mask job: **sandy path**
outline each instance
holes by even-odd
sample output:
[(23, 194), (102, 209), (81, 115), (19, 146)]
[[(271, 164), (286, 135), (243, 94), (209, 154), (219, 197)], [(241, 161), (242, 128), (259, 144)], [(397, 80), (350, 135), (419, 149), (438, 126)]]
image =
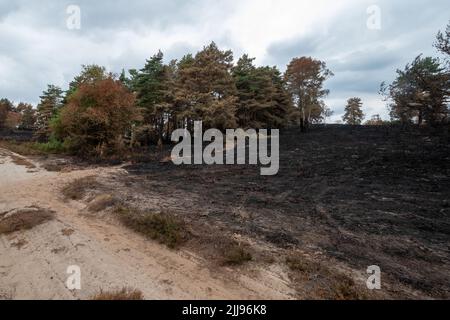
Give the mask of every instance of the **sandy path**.
[[(31, 169), (12, 163), (9, 151), (0, 149), (0, 212), (31, 206), (53, 209), (56, 213), (56, 219), (24, 232), (18, 232), (8, 235), (0, 235), (0, 298), (27, 299), (86, 299), (101, 290), (118, 289), (124, 286), (141, 289), (146, 299), (285, 299), (292, 298), (294, 293), (280, 270), (259, 270), (251, 275), (239, 275), (234, 270), (215, 272), (204, 267), (204, 261), (191, 252), (183, 251), (171, 251), (154, 242), (148, 241), (120, 226), (82, 215), (83, 204), (77, 202), (65, 203), (60, 197), (59, 188), (72, 179), (93, 174), (106, 175), (120, 168), (106, 168), (60, 173), (48, 172), (43, 169)], [(81, 270), (81, 290), (68, 290), (65, 284), (68, 276), (67, 267), (71, 265), (78, 265)], [(16, 244), (22, 243), (20, 249)]]

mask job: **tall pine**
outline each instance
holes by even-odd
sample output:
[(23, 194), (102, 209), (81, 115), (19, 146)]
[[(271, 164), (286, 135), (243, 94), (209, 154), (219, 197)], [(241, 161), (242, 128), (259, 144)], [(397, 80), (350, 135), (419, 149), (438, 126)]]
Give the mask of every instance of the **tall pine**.
[(237, 123), (235, 115), (237, 100), (237, 92), (234, 80), (231, 74), (233, 55), (231, 51), (220, 51), (214, 41), (212, 43), (196, 54), (194, 58), (185, 57), (184, 65), (179, 65), (177, 87), (176, 101), (183, 105), (183, 111), (185, 124), (189, 129), (193, 129), (193, 121), (198, 120), (202, 120), (204, 129), (213, 128), (223, 129), (236, 127)]
[(60, 109), (63, 105), (64, 98), (62, 89), (56, 86), (52, 85), (48, 85), (47, 89), (40, 97), (40, 102), (37, 107), (37, 117), (36, 121), (37, 133), (39, 139), (44, 140), (49, 138), (50, 134), (50, 123), (51, 119), (55, 117)]

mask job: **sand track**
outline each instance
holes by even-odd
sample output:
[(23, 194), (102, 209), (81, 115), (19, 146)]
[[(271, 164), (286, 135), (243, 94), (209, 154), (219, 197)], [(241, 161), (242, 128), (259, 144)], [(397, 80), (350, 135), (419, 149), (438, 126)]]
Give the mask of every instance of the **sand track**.
[[(120, 226), (103, 220), (85, 216), (81, 214), (85, 204), (77, 202), (66, 202), (62, 200), (59, 190), (64, 184), (73, 179), (91, 175), (108, 175), (123, 169), (117, 168), (101, 168), (63, 173), (47, 172), (36, 164), (36, 168), (31, 169), (13, 162), (11, 152), (0, 149), (0, 213), (11, 210), (34, 206), (53, 210), (56, 214), (56, 219), (28, 230), (0, 236), (0, 299), (87, 299), (101, 290), (119, 289), (125, 286), (140, 289), (148, 299), (285, 299), (294, 297), (294, 292), (279, 270), (261, 270), (252, 276), (238, 274), (232, 270), (215, 272), (207, 268), (201, 258), (188, 251), (171, 251), (156, 243), (148, 241)], [(66, 288), (67, 267), (74, 264), (81, 268), (81, 290), (70, 290)]]

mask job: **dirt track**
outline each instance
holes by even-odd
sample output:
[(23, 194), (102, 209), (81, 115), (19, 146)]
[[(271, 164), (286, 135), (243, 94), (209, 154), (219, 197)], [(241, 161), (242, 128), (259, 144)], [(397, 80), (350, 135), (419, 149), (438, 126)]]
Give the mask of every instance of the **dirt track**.
[[(292, 298), (293, 290), (289, 288), (288, 283), (279, 270), (266, 270), (262, 280), (257, 276), (253, 277), (233, 275), (232, 270), (223, 272), (210, 272), (201, 258), (188, 251), (170, 251), (163, 246), (147, 240), (114, 223), (109, 223), (103, 220), (85, 216), (85, 204), (78, 202), (64, 202), (60, 195), (60, 188), (66, 183), (76, 178), (91, 175), (105, 177), (122, 172), (121, 168), (93, 169), (63, 173), (48, 172), (38, 167), (32, 169), (12, 163), (10, 151), (0, 150), (0, 213), (32, 206), (51, 209), (56, 212), (56, 219), (28, 230), (0, 236), (0, 299), (86, 299), (102, 290), (119, 289), (123, 287), (137, 288), (143, 292), (146, 299), (239, 299), (276, 298), (281, 299)], [(66, 288), (67, 268), (71, 265), (77, 265), (81, 268), (82, 290), (71, 291)]]

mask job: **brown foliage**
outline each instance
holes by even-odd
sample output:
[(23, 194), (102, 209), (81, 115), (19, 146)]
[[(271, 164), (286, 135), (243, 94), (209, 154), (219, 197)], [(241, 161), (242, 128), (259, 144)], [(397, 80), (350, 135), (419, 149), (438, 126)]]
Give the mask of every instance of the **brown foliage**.
[(222, 253), (223, 257), (223, 259), (222, 263), (225, 265), (240, 265), (244, 263), (252, 260), (252, 256), (250, 252), (247, 251), (244, 247), (237, 243), (233, 242), (232, 242), (224, 248)]
[(83, 198), (88, 190), (98, 188), (99, 184), (93, 176), (87, 176), (89, 177), (80, 178), (73, 181), (66, 185), (62, 190), (63, 195), (66, 200), (79, 200)]
[[(294, 283), (299, 285), (297, 289), (301, 294), (314, 299), (345, 300), (358, 300), (367, 298), (367, 294), (363, 288), (355, 283), (351, 277), (336, 270), (333, 270), (325, 266), (320, 262), (311, 260), (303, 256), (297, 256), (291, 255), (286, 258), (286, 264), (291, 272), (290, 276)], [(308, 288), (307, 292), (304, 288)]]
[(138, 119), (139, 115), (134, 103), (134, 95), (118, 81), (109, 78), (95, 83), (83, 84), (70, 97), (68, 103), (62, 110), (60, 124), (63, 137), (69, 150), (81, 155), (90, 155), (105, 156), (109, 153), (117, 152), (123, 146), (120, 142), (122, 136), (131, 129), (132, 122)]
[(11, 102), (9, 100), (5, 99), (0, 99), (0, 130), (1, 130), (8, 126), (7, 125), (9, 115), (12, 110), (13, 106)]
[(91, 300), (143, 300), (144, 298), (143, 294), (140, 290), (127, 288), (122, 288), (121, 290), (113, 291), (100, 291), (100, 293), (92, 297)]
[(163, 213), (156, 213), (144, 212), (125, 207), (118, 206), (115, 211), (120, 221), (126, 226), (133, 230), (142, 234), (150, 239), (157, 240), (161, 243), (165, 244), (170, 248), (176, 248), (186, 241), (189, 235), (189, 233), (184, 222), (180, 219), (171, 215)]
[(307, 127), (311, 122), (320, 121), (326, 109), (326, 107), (322, 99), (327, 95), (329, 91), (323, 88), (323, 83), (330, 77), (334, 75), (326, 66), (325, 62), (308, 57), (301, 57), (299, 58), (294, 58), (289, 64), (285, 73), (285, 79), (289, 93), (291, 94), (292, 100), (297, 110), (297, 115), (293, 115), (299, 120), (301, 128)]
[(48, 210), (40, 208), (32, 207), (0, 214), (0, 234), (6, 234), (18, 231), (23, 230), (31, 229), (36, 226), (44, 223), (53, 219), (54, 219), (54, 213)]

